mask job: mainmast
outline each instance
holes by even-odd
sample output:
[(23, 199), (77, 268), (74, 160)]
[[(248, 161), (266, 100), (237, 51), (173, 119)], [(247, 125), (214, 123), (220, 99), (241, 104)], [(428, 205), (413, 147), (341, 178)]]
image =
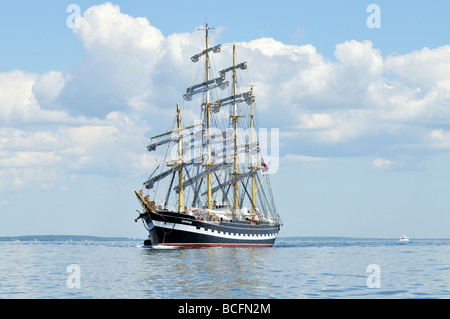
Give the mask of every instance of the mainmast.
[[(204, 31), (205, 29), (205, 40), (206, 44), (205, 53), (206, 51), (205, 74), (206, 72), (205, 82), (208, 83), (209, 79), (209, 51), (208, 53), (209, 45), (209, 34), (208, 30), (214, 28), (208, 28), (208, 23), (206, 20)], [(210, 112), (209, 95), (209, 91), (206, 91), (206, 122), (207, 126), (206, 131), (209, 137), (210, 133)], [(212, 200), (211, 183), (211, 179), (212, 175), (209, 173), (207, 176), (207, 201), (208, 209), (212, 209)], [(211, 150), (210, 141), (208, 138), (208, 152), (207, 154), (208, 158), (207, 165), (207, 169), (210, 169), (212, 165), (211, 162)]]
[(197, 63), (202, 55), (206, 55), (205, 64), (205, 82), (200, 84), (195, 85), (187, 89), (184, 99), (188, 101), (192, 100), (192, 96), (196, 94), (205, 92), (206, 94), (205, 103), (201, 104), (206, 106), (205, 113), (205, 118), (207, 141), (206, 139), (207, 149), (207, 156), (206, 171), (208, 172), (207, 177), (207, 205), (209, 209), (212, 209), (212, 191), (211, 187), (212, 171), (213, 164), (211, 160), (211, 148), (210, 144), (211, 140), (210, 130), (211, 126), (211, 105), (210, 101), (209, 90), (219, 87), (223, 90), (229, 83), (225, 81), (225, 75), (221, 75), (220, 77), (210, 80), (209, 75), (210, 64), (209, 57), (210, 52), (216, 53), (220, 52), (220, 44), (209, 48), (209, 30), (215, 28), (208, 27), (208, 23), (206, 20), (205, 27), (197, 30), (205, 30), (206, 49), (201, 52), (191, 57), (192, 62)]
[[(247, 190), (243, 189), (251, 199), (253, 208), (253, 212), (255, 212), (255, 186), (254, 175), (258, 169), (254, 164), (250, 168), (250, 172), (239, 172), (239, 163), (238, 154), (242, 152), (238, 149), (243, 145), (238, 145), (238, 119), (245, 116), (239, 114), (238, 109), (238, 104), (245, 102), (250, 105), (254, 100), (253, 91), (241, 93), (237, 93), (237, 69), (245, 70), (247, 67), (246, 61), (236, 65), (236, 45), (232, 45), (233, 49), (233, 65), (218, 72), (220, 76), (210, 80), (210, 52), (216, 53), (220, 52), (220, 44), (215, 46), (209, 47), (209, 30), (214, 28), (208, 27), (207, 20), (204, 27), (197, 30), (205, 30), (205, 40), (206, 48), (201, 52), (191, 57), (191, 59), (194, 63), (199, 61), (200, 57), (205, 56), (205, 82), (188, 87), (184, 96), (184, 100), (191, 101), (193, 95), (200, 93), (205, 93), (205, 99), (202, 105), (205, 106), (204, 113), (204, 144), (206, 148), (206, 158), (205, 171), (197, 177), (202, 175), (206, 177), (207, 189), (206, 193), (207, 197), (207, 208), (212, 210), (212, 196), (218, 187), (212, 188), (212, 177), (215, 171), (223, 167), (215, 163), (217, 155), (212, 156), (211, 141), (211, 111), (217, 112), (226, 105), (232, 105), (230, 117), (232, 121), (233, 141), (233, 145), (234, 149), (233, 156), (234, 167), (231, 174), (232, 179), (228, 181), (234, 190), (233, 211), (240, 209), (239, 192), (239, 181), (245, 178), (252, 176), (252, 195), (248, 194)], [(232, 71), (233, 85), (232, 95), (213, 102), (210, 101), (210, 90), (217, 88), (225, 89), (228, 85), (228, 81), (226, 81), (226, 73)], [(250, 149), (258, 151), (258, 143), (253, 142), (253, 134), (250, 143), (245, 144), (245, 152), (249, 152)], [(184, 183), (184, 187), (197, 178), (195, 177)], [(253, 130), (253, 116), (251, 119), (251, 126)], [(180, 184), (176, 189), (181, 190)], [(252, 117), (253, 115), (253, 104), (252, 106)]]
[[(234, 109), (234, 115), (230, 117), (233, 118), (234, 126), (234, 169), (233, 178), (237, 178), (239, 173), (238, 172), (238, 163), (237, 140), (237, 122), (238, 118), (237, 111), (237, 105), (236, 103), (233, 105)], [(236, 65), (236, 61), (235, 56), (236, 54), (235, 45), (233, 45), (233, 96), (236, 96), (237, 92), (236, 91), (236, 69), (234, 68)], [(239, 183), (236, 181), (234, 184), (234, 208), (235, 210), (239, 209), (239, 204), (238, 189)]]

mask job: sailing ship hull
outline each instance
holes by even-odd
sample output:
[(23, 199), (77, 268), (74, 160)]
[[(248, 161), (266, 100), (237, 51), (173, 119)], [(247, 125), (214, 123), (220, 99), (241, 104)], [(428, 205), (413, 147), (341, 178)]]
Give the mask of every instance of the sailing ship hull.
[(167, 211), (156, 212), (148, 212), (143, 216), (144, 222), (149, 233), (149, 240), (145, 242), (146, 245), (159, 246), (200, 247), (269, 247), (273, 246), (279, 231), (279, 226), (274, 226), (264, 222), (257, 225), (251, 224), (247, 221), (238, 221), (228, 222), (222, 221), (212, 222), (208, 222), (197, 220), (193, 216)]

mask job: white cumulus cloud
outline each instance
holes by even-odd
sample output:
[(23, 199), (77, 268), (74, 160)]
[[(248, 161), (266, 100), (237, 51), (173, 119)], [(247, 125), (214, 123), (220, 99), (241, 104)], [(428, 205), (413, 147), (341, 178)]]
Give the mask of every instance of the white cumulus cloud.
[[(80, 28), (73, 29), (74, 34), (81, 42), (85, 52), (80, 62), (65, 75), (54, 69), (40, 75), (20, 70), (11, 70), (0, 74), (0, 164), (1, 188), (10, 183), (18, 187), (41, 180), (43, 185), (58, 181), (71, 174), (122, 174), (143, 164), (149, 127), (166, 127), (176, 103), (181, 101), (186, 88), (203, 80), (203, 75), (197, 72), (189, 57), (203, 49), (203, 34), (194, 30), (190, 33), (177, 33), (166, 36), (145, 17), (135, 17), (122, 13), (119, 6), (106, 3), (86, 9), (80, 21)], [(248, 61), (248, 68), (244, 73), (244, 86), (253, 82), (261, 124), (267, 127), (279, 127), (285, 149), (280, 149), (285, 160), (301, 162), (319, 161), (332, 156), (334, 152), (363, 155), (378, 153), (379, 158), (373, 161), (374, 167), (381, 169), (391, 168), (394, 162), (384, 159), (383, 150), (404, 151), (407, 147), (447, 150), (450, 138), (445, 128), (450, 119), (450, 46), (422, 49), (403, 55), (383, 56), (371, 41), (350, 40), (336, 44), (334, 59), (325, 58), (312, 44), (290, 45), (267, 37), (237, 44), (238, 62)], [(231, 64), (231, 49), (223, 45), (222, 55), (214, 55), (213, 73)], [(210, 41), (219, 43), (218, 33)]]

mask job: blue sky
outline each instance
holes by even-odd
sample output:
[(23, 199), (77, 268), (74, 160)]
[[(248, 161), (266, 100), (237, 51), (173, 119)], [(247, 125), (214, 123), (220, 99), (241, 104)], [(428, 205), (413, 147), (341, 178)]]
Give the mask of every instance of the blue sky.
[[(0, 234), (7, 236), (30, 234), (79, 234), (105, 236), (146, 237), (145, 230), (133, 221), (138, 205), (133, 193), (147, 176), (145, 147), (149, 136), (167, 127), (159, 124), (172, 116), (171, 106), (180, 101), (185, 88), (190, 85), (189, 56), (198, 44), (195, 28), (207, 21), (217, 28), (213, 39), (218, 43), (243, 42), (242, 54), (249, 60), (249, 77), (257, 79), (256, 93), (262, 127), (280, 128), (280, 168), (271, 178), (279, 212), (284, 223), (281, 236), (304, 236), (398, 237), (404, 233), (413, 238), (450, 237), (450, 200), (447, 194), (450, 185), (450, 56), (448, 16), (450, 9), (449, 1), (244, 1), (196, 1), (117, 1), (107, 4), (102, 1), (9, 1), (2, 4), (0, 15), (0, 123)], [(83, 18), (81, 29), (68, 29), (66, 7), (72, 3), (79, 5)], [(368, 28), (366, 21), (370, 14), (366, 9), (372, 2), (380, 7), (381, 28)]]

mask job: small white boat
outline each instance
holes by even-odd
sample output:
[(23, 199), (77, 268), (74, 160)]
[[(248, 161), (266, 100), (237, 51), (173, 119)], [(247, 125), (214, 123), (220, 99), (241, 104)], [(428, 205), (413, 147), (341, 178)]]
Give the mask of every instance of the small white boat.
[(400, 242), (408, 242), (409, 240), (409, 239), (406, 235), (402, 235), (400, 239)]

